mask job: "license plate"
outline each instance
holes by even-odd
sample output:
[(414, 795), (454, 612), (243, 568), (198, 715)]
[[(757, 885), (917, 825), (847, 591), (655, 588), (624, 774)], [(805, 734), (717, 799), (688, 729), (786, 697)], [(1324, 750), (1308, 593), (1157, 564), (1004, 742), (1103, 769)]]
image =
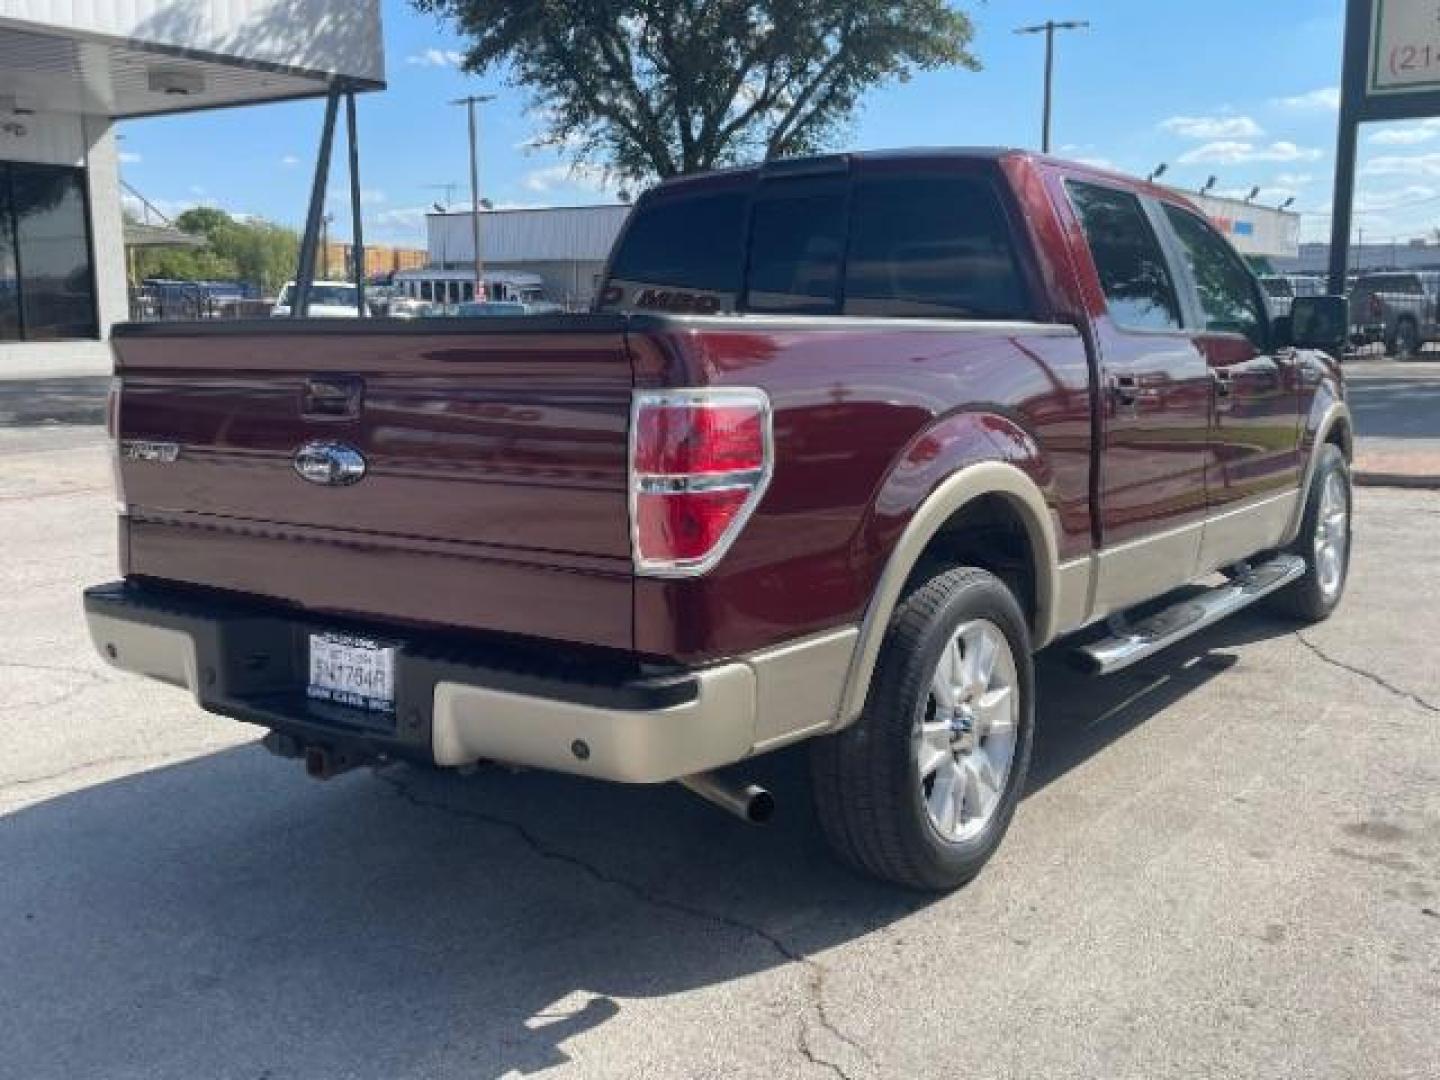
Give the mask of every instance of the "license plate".
[(309, 635), (309, 682), (307, 692), (310, 698), (380, 712), (394, 711), (394, 676), (396, 647), (366, 638), (332, 633), (317, 633)]

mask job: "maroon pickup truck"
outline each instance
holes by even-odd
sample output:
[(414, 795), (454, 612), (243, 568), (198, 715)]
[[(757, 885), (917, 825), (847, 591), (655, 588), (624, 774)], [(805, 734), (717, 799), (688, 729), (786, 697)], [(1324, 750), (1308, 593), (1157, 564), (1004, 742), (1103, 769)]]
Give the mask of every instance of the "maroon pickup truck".
[(1289, 318), (1270, 319), (1260, 284), (1225, 240), (1174, 191), (1019, 151), (924, 151), (795, 160), (664, 183), (641, 198), (611, 257), (596, 312), (515, 320), (296, 321), (134, 325), (116, 329), (115, 434), (122, 582), (89, 589), (85, 600), (94, 643), (114, 665), (188, 688), (202, 708), (270, 729), (265, 744), (319, 776), (396, 758), (449, 768), (493, 761), (633, 783), (676, 781), (746, 817), (769, 814), (769, 794), (718, 769), (810, 739), (818, 819), (837, 852), (864, 871), (917, 888), (950, 888), (973, 876), (1001, 841), (1024, 784), (1036, 707), (1032, 653), (1076, 631), (1074, 655), (1097, 674), (1117, 670), (1262, 597), (1306, 620), (1329, 616), (1343, 592), (1349, 556), (1351, 423), (1335, 351), (1347, 333), (1343, 300), (1299, 297)]

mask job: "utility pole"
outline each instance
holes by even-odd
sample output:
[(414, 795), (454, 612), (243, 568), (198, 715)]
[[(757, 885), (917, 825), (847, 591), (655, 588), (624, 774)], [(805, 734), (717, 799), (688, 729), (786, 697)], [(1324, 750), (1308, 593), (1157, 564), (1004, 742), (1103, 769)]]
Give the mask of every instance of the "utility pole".
[(1052, 101), (1054, 35), (1056, 30), (1075, 30), (1088, 29), (1091, 24), (1087, 21), (1061, 21), (1047, 20), (1046, 23), (1018, 28), (1014, 32), (1018, 34), (1045, 34), (1044, 86), (1042, 126), (1042, 153), (1050, 153), (1050, 144)]
[(454, 105), (463, 105), (467, 108), (468, 119), (470, 158), (471, 214), (474, 269), (474, 301), (481, 302), (486, 299), (483, 290), (483, 261), (480, 239), (480, 220), (477, 117), (476, 106), (494, 100), (495, 95), (470, 95), (450, 103)]

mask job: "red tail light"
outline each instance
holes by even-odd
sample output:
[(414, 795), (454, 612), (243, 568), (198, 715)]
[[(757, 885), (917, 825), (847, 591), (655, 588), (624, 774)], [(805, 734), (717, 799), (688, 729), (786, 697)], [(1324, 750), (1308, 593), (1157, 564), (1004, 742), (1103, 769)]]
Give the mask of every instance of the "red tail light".
[(691, 576), (705, 573), (721, 559), (762, 497), (773, 467), (770, 402), (761, 389), (726, 389), (636, 392), (633, 400), (631, 438), (631, 511), (634, 560), (637, 572), (653, 576)]

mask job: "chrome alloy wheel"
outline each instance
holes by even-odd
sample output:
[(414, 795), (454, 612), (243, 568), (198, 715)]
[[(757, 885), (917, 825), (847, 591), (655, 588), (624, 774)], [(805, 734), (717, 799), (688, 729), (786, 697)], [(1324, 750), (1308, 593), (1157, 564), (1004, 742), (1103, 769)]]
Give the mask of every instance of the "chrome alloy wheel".
[(979, 618), (960, 625), (943, 649), (931, 680), (928, 699), (912, 735), (921, 792), (931, 825), (942, 838), (951, 842), (968, 840), (983, 831), (999, 806), (1015, 757), (1020, 705), (1016, 662), (1007, 638), (996, 624)]
[(1321, 500), (1316, 520), (1314, 540), (1314, 565), (1320, 591), (1327, 600), (1334, 598), (1343, 586), (1349, 542), (1350, 495), (1342, 473), (1337, 470), (1329, 473), (1325, 478), (1321, 492)]

